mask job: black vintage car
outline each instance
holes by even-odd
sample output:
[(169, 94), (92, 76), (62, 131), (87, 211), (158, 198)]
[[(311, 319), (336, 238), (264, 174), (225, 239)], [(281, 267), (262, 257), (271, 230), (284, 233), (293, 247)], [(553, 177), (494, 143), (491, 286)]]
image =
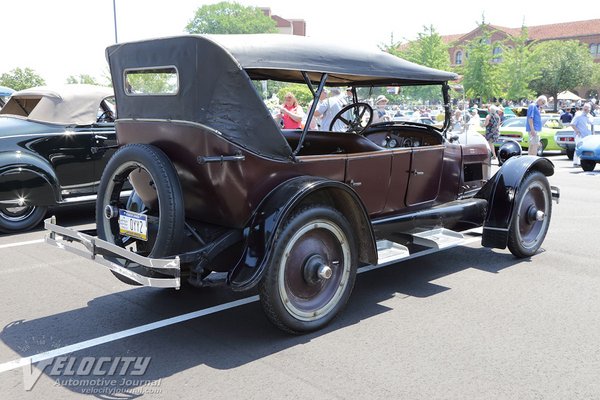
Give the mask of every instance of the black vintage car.
[(67, 85), (62, 87), (38, 87), (15, 92), (0, 111), (0, 232), (10, 233), (28, 230), (38, 224), (45, 215), (47, 207), (85, 201), (94, 201), (98, 183), (107, 161), (115, 150), (116, 141), (114, 125), (114, 95), (111, 88), (87, 85)]
[[(541, 246), (550, 223), (553, 198), (558, 199), (558, 189), (550, 186), (547, 177), (553, 175), (553, 164), (546, 159), (532, 156), (512, 157), (491, 177), (490, 152), (481, 142), (460, 144), (449, 134), (450, 104), (448, 81), (456, 79), (455, 74), (427, 68), (378, 51), (367, 51), (297, 36), (277, 35), (188, 36), (113, 45), (107, 51), (120, 118), (116, 122), (119, 149), (108, 163), (100, 181), (95, 231), (77, 231), (60, 227), (52, 218), (46, 221), (48, 243), (81, 254), (107, 266), (121, 281), (139, 285), (179, 288), (182, 282), (199, 287), (221, 284), (238, 291), (258, 288), (266, 315), (277, 327), (296, 333), (319, 329), (333, 319), (350, 297), (358, 266), (387, 264), (465, 243), (466, 233), (479, 229), (484, 247), (507, 248), (517, 257), (532, 257)], [(304, 84), (315, 96), (302, 129), (281, 129), (264, 102), (263, 92), (274, 82)], [(373, 98), (393, 92), (399, 105), (432, 104), (445, 109), (444, 128), (408, 121), (373, 122)], [(349, 88), (350, 97), (321, 97), (325, 88)], [(135, 189), (126, 201), (121, 194), (128, 183)], [(320, 130), (311, 122), (320, 116)]]

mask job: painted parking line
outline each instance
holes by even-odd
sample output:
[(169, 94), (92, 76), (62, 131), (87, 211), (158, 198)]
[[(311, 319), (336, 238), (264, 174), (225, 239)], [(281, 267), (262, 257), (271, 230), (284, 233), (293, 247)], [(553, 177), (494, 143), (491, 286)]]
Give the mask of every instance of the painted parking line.
[(33, 244), (43, 243), (44, 241), (44, 239), (35, 239), (37, 240), (32, 240), (28, 241), (20, 242), (5, 244), (0, 245), (0, 249), (15, 247), (23, 246)]
[(220, 312), (229, 309), (252, 303), (259, 300), (259, 295), (249, 297), (219, 305), (196, 311), (129, 329), (63, 347), (23, 358), (0, 364), (0, 373), (8, 371), (63, 355), (111, 342), (132, 336), (151, 331), (182, 322)]
[[(81, 342), (45, 352), (0, 364), (0, 373), (6, 372), (42, 361), (104, 344), (158, 329), (197, 318), (209, 315), (259, 301), (259, 295), (249, 297), (196, 311), (129, 329)], [(362, 267), (357, 270), (358, 274), (376, 269), (381, 268), (393, 263), (393, 262), (373, 266), (371, 265)], [(440, 250), (430, 250), (417, 253), (413, 256), (403, 259), (402, 261), (433, 253)], [(481, 239), (480, 237), (473, 237), (462, 242), (461, 247)], [(36, 243), (40, 241), (32, 241)]]

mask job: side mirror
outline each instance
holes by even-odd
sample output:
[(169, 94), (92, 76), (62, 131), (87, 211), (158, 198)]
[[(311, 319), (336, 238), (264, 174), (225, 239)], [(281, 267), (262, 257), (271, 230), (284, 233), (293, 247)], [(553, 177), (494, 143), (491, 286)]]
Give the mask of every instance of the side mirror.
[(455, 134), (454, 134), (450, 136), (448, 140), (451, 142), (457, 141), (459, 138), (459, 136)]

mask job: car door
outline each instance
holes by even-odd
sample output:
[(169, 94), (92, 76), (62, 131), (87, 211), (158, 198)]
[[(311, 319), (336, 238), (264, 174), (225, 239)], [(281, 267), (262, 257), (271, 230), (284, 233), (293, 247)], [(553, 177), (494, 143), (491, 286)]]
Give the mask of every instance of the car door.
[(364, 153), (348, 154), (346, 161), (346, 170), (345, 183), (351, 186), (357, 193), (363, 202), (369, 214), (377, 214), (382, 212), (386, 203), (390, 182), (390, 178), (392, 158), (392, 150), (388, 151), (376, 151)]
[(97, 122), (92, 126), (93, 132), (92, 136), (93, 178), (96, 186), (98, 186), (103, 172), (110, 158), (116, 150), (117, 142), (114, 119), (115, 119), (115, 114), (114, 101), (104, 99), (98, 112), (99, 118)]
[(50, 162), (58, 178), (61, 188), (61, 196), (67, 197), (90, 194), (94, 192), (93, 165), (93, 159), (91, 149), (93, 141), (92, 137), (93, 132), (90, 126), (82, 126), (80, 127), (67, 127), (61, 132), (54, 132), (36, 139), (28, 144), (29, 148)]
[(437, 197), (440, 184), (443, 165), (444, 145), (435, 145), (433, 146), (427, 146), (412, 148), (410, 168), (408, 172), (408, 186), (406, 194), (406, 205), (411, 206), (433, 201)]

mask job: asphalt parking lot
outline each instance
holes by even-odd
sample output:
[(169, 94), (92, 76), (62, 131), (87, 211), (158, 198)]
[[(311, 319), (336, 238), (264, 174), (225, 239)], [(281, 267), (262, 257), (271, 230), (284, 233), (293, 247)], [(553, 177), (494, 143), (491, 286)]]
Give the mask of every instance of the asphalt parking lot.
[[(600, 265), (596, 257), (600, 199), (600, 171), (588, 173), (572, 168), (565, 155), (550, 155), (557, 169), (550, 181), (561, 189), (560, 204), (554, 204), (550, 229), (540, 253), (530, 259), (516, 260), (508, 250), (484, 249), (477, 243), (360, 274), (347, 309), (325, 330), (299, 337), (283, 334), (268, 323), (254, 293), (235, 294), (223, 288), (189, 291), (178, 291), (131, 287), (119, 282), (103, 267), (42, 243), (44, 230), (0, 237), (0, 398), (10, 399), (66, 399), (88, 397), (108, 398), (300, 399), (600, 399)], [(91, 206), (58, 211), (59, 223), (78, 227), (93, 222)]]

